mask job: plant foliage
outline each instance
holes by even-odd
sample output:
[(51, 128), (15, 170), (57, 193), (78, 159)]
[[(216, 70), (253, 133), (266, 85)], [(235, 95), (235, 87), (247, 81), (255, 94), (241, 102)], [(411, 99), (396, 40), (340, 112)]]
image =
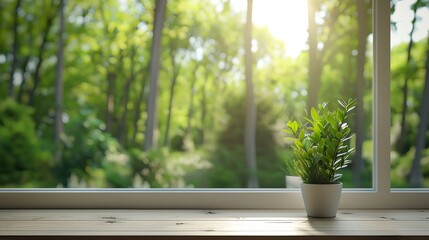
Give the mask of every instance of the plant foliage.
[(346, 167), (351, 161), (348, 156), (354, 151), (354, 148), (350, 148), (347, 141), (351, 138), (350, 134), (351, 130), (347, 122), (352, 110), (355, 108), (356, 100), (349, 99), (348, 101), (339, 100), (340, 107), (332, 111), (328, 111), (326, 107), (328, 103), (318, 104), (318, 110), (311, 108), (310, 116), (304, 118), (304, 122), (293, 120), (288, 121), (286, 132), (292, 136), (286, 139), (293, 141), (292, 147), (294, 152), (294, 166), (297, 173), (301, 178), (304, 183), (313, 184), (329, 184), (338, 183), (342, 175), (338, 173), (339, 170)]

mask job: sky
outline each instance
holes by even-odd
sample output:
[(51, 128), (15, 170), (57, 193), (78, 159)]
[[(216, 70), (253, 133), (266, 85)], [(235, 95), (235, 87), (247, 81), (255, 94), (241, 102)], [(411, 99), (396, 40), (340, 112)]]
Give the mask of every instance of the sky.
[[(253, 0), (253, 23), (262, 26), (267, 26), (275, 37), (282, 39), (285, 43), (287, 56), (296, 57), (302, 51), (307, 49), (306, 43), (307, 39), (307, 30), (308, 26), (307, 11), (307, 0)], [(391, 46), (395, 46), (399, 43), (409, 41), (409, 34), (411, 30), (411, 21), (413, 17), (413, 13), (411, 9), (411, 4), (417, 0), (398, 0), (396, 13), (390, 18), (397, 23), (397, 30), (392, 29), (391, 34)], [(429, 29), (429, 8), (425, 8), (418, 11), (416, 15), (420, 18), (416, 25), (416, 29), (412, 39), (416, 41), (427, 38)], [(231, 2), (234, 8), (240, 11), (246, 11), (247, 0), (233, 0)]]
[[(412, 26), (411, 22), (413, 18), (413, 12), (411, 9), (411, 5), (417, 1), (415, 0), (402, 0), (397, 3), (395, 13), (391, 17), (391, 21), (396, 22), (397, 24), (397, 30), (392, 29), (391, 34), (391, 46), (394, 46), (402, 42), (409, 42), (409, 33), (411, 32)], [(415, 27), (415, 31), (413, 35), (413, 40), (417, 41), (428, 37), (429, 27), (429, 7), (420, 9), (417, 13), (418, 20)]]
[(296, 57), (301, 51), (306, 49), (308, 21), (307, 12), (307, 1), (303, 0), (295, 1), (297, 0), (254, 0), (253, 9), (253, 21), (259, 25), (266, 26), (270, 29), (273, 35), (281, 39), (285, 42), (286, 50), (286, 54), (290, 56)]
[[(286, 54), (289, 56), (296, 57), (301, 51), (306, 49), (308, 21), (307, 16), (307, 1), (303, 0), (253, 0), (253, 11), (252, 20), (256, 25), (268, 27), (272, 34), (276, 37), (283, 40), (285, 42), (286, 50)], [(240, 11), (246, 11), (247, 1), (245, 0), (234, 0), (230, 2), (234, 8)]]

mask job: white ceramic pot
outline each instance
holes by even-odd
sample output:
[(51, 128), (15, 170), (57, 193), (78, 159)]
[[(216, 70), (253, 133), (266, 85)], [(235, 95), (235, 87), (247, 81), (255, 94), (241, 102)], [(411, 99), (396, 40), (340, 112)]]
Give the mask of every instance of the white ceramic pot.
[(306, 210), (309, 217), (319, 217), (324, 218), (335, 217), (338, 208), (342, 190), (342, 183), (336, 184), (309, 184), (301, 183), (301, 190)]

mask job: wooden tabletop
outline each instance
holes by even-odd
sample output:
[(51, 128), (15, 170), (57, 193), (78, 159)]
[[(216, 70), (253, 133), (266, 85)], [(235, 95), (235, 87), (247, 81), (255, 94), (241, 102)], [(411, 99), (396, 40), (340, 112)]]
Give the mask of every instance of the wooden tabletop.
[(116, 239), (142, 239), (142, 237), (174, 238), (181, 237), (186, 240), (190, 237), (204, 239), (218, 237), (224, 238), (245, 239), (290, 238), (333, 239), (372, 237), (391, 239), (391, 237), (397, 237), (413, 239), (429, 239), (429, 210), (340, 210), (336, 218), (324, 219), (308, 218), (303, 210), (0, 210), (0, 239), (45, 239), (49, 236), (66, 238), (77, 237), (96, 239), (100, 237)]

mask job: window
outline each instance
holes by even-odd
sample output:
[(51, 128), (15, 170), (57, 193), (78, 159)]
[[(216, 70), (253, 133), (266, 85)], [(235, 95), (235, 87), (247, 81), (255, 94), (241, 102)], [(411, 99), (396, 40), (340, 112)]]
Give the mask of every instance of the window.
[[(6, 20), (3, 28), (8, 33), (16, 29), (16, 37), (4, 38), (10, 47), (1, 56), (12, 56), (1, 66), (9, 71), (4, 77), (3, 91), (11, 100), (4, 103), (0, 115), (5, 115), (5, 144), (0, 153), (4, 167), (1, 172), (0, 187), (95, 188), (285, 188), (285, 165), (292, 160), (290, 143), (284, 140), (285, 119), (302, 117), (309, 108), (323, 102), (329, 102), (328, 108), (335, 108), (338, 99), (358, 98), (358, 103), (354, 119), (349, 119), (356, 137), (349, 141), (356, 146), (353, 165), (343, 171), (344, 187), (372, 187), (372, 79), (371, 4), (370, 0), (354, 1), (297, 1), (254, 0), (252, 27), (251, 46), (247, 52), (244, 42), (247, 1), (188, 1), (171, 2), (167, 5), (160, 47), (160, 64), (158, 88), (151, 87), (151, 48), (153, 17), (149, 16), (155, 1), (127, 2), (116, 0), (86, 4), (70, 3), (63, 9), (47, 0), (36, 3), (12, 1), (5, 4)], [(254, 101), (255, 117), (248, 118), (246, 102), (248, 98)], [(244, 144), (247, 134), (255, 134), (255, 143), (250, 147)], [(63, 30), (56, 28), (59, 24), (59, 12), (64, 12), (66, 19)], [(246, 120), (255, 118), (255, 125), (250, 131), (244, 128)], [(62, 48), (55, 44), (61, 34), (67, 36)], [(37, 10), (40, 6), (48, 8), (51, 14), (41, 14)], [(60, 53), (64, 55), (64, 66), (56, 65)], [(248, 52), (252, 53), (250, 71), (246, 62)], [(253, 84), (252, 98), (245, 90)], [(35, 38), (32, 44), (20, 39)], [(35, 26), (30, 35), (24, 29)], [(58, 69), (62, 70), (63, 81), (60, 81)], [(250, 170), (250, 160), (252, 155), (254, 168)], [(147, 151), (149, 143), (148, 139), (152, 140), (151, 150)], [(158, 104), (148, 104), (148, 97)], [(66, 86), (66, 91), (61, 90), (60, 83)], [(307, 45), (307, 38), (316, 40)], [(25, 23), (21, 19), (34, 19)]]
[(392, 187), (397, 188), (417, 187), (420, 188), (429, 187), (428, 177), (429, 175), (429, 167), (427, 147), (428, 146), (427, 123), (428, 95), (427, 91), (428, 83), (427, 76), (428, 72), (427, 63), (428, 59), (427, 52), (428, 30), (427, 20), (429, 16), (428, 5), (419, 1), (394, 1), (395, 5), (391, 19), (392, 23), (391, 56), (391, 92), (394, 97), (391, 98), (392, 118), (392, 125), (391, 132), (392, 140), (391, 171)]
[[(288, 192), (283, 189), (233, 189), (229, 190), (221, 189), (201, 189), (197, 190), (181, 189), (146, 190), (142, 191), (131, 189), (105, 190), (89, 189), (77, 189), (66, 191), (58, 191), (46, 189), (40, 190), (24, 190), (14, 189), (12, 190), (1, 190), (0, 195), (3, 200), (0, 206), (26, 207), (30, 206), (37, 207), (88, 207), (101, 208), (112, 207), (135, 208), (140, 207), (171, 208), (294, 208), (302, 206), (299, 192), (295, 191)], [(374, 189), (345, 191), (342, 199), (341, 208), (374, 208), (415, 207), (427, 207), (427, 201), (428, 193), (406, 192), (390, 192), (390, 150), (389, 139), (390, 125), (385, 123), (390, 122), (390, 104), (389, 57), (390, 51), (388, 43), (389, 39), (390, 12), (389, 1), (374, 1), (374, 84), (373, 88), (374, 92), (373, 110), (374, 134)]]

